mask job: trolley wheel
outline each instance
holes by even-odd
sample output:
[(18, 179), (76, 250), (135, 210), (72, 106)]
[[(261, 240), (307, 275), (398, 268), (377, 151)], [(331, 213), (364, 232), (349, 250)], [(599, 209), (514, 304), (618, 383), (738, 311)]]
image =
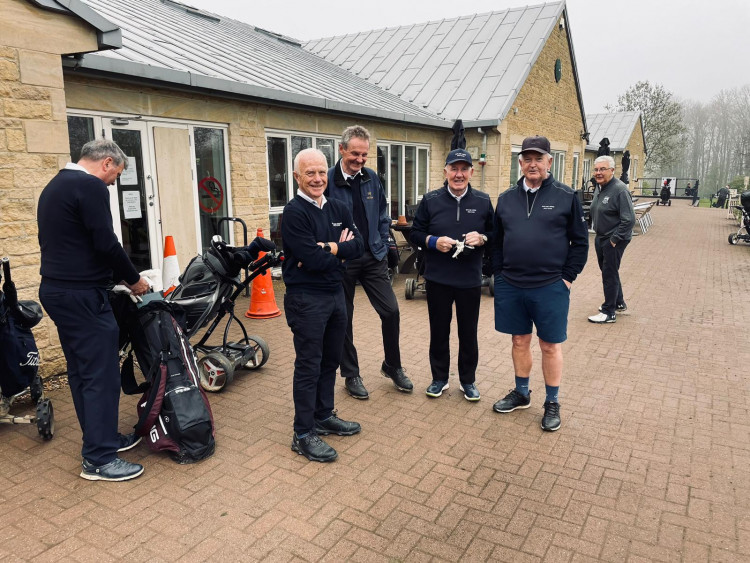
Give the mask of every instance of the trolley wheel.
[(731, 245), (735, 245), (738, 243), (739, 239), (739, 235), (737, 233), (733, 233), (729, 235), (728, 240), (729, 244)]
[(415, 289), (416, 285), (416, 280), (412, 278), (406, 279), (405, 288), (405, 299), (410, 300), (414, 298)]
[(229, 383), (233, 380), (234, 371), (231, 363), (221, 352), (213, 351), (202, 357), (198, 362), (198, 368), (200, 384), (203, 389), (209, 392), (219, 392)]
[(41, 378), (38, 374), (33, 377), (30, 386), (30, 393), (31, 399), (34, 404), (37, 404), (43, 396), (43, 386)]
[(262, 367), (267, 361), (270, 355), (270, 350), (268, 344), (261, 338), (257, 336), (249, 336), (247, 340), (247, 345), (253, 348), (253, 354), (250, 359), (244, 364), (244, 368), (251, 370)]
[(44, 399), (37, 404), (36, 411), (36, 419), (37, 429), (39, 434), (43, 440), (48, 441), (53, 438), (55, 428), (54, 415), (54, 410), (50, 399)]
[(494, 296), (495, 294), (495, 279), (494, 274), (490, 276), (489, 285), (489, 292), (490, 296)]

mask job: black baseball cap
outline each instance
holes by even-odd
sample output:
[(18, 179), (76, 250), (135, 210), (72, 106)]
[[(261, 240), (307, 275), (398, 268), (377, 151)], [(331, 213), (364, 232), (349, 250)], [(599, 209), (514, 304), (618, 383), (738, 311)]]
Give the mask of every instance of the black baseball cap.
[(446, 166), (457, 162), (465, 162), (472, 166), (473, 166), (471, 155), (464, 149), (454, 149), (448, 153), (445, 164)]
[(523, 140), (521, 154), (527, 151), (532, 151), (544, 154), (551, 154), (550, 142), (546, 137), (540, 136), (531, 136)]

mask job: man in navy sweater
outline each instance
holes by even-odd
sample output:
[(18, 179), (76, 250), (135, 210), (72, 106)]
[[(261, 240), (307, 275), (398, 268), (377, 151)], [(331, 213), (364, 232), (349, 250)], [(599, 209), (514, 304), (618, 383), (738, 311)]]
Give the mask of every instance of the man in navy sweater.
[(341, 363), (341, 375), (345, 380), (345, 386), (350, 395), (357, 399), (368, 399), (369, 394), (362, 381), (356, 349), (353, 340), (353, 318), (356, 283), (360, 283), (381, 320), (381, 329), (385, 358), (381, 366), (381, 374), (392, 380), (397, 390), (408, 393), (414, 388), (401, 365), (399, 336), (400, 332), (400, 315), (397, 301), (387, 274), (387, 248), (391, 222), (386, 203), (384, 190), (376, 172), (365, 167), (370, 144), (370, 134), (364, 127), (356, 125), (344, 129), (339, 147), (341, 158), (328, 172), (328, 185), (326, 193), (329, 200), (338, 200), (344, 203), (351, 212), (356, 226), (363, 238), (364, 250), (362, 257), (345, 263), (344, 290), (347, 304), (348, 324)]
[(328, 168), (324, 154), (316, 149), (304, 149), (294, 158), (294, 177), (300, 187), (297, 194), (284, 208), (281, 229), (285, 258), (281, 268), (286, 288), (284, 305), (287, 322), (292, 331), (296, 356), (293, 380), (293, 396), (295, 411), (292, 450), (312, 461), (328, 462), (337, 459), (337, 452), (318, 436), (332, 434), (346, 436), (358, 433), (362, 429), (358, 423), (340, 420), (334, 412), (334, 391), (336, 371), (340, 363), (347, 323), (347, 313), (342, 282), (344, 271), (343, 261), (360, 258), (363, 251), (363, 240), (355, 227), (351, 214), (343, 203), (325, 198)]
[(542, 371), (546, 388), (546, 398), (541, 426), (544, 431), (555, 431), (561, 427), (560, 408), (558, 397), (563, 365), (562, 344), (567, 338), (567, 322), (571, 285), (586, 263), (588, 252), (588, 232), (581, 205), (571, 188), (555, 180), (549, 173), (552, 163), (549, 140), (536, 135), (523, 140), (519, 161), (523, 176), (516, 185), (499, 196), (495, 213), (493, 268), (495, 276), (495, 327), (497, 331), (512, 335), (512, 355), (516, 385), (506, 397), (496, 402), (493, 408), (496, 412), (505, 413), (530, 407), (529, 379), (532, 366), (531, 340), (532, 327), (536, 326), (542, 357)]
[(38, 206), (38, 236), (41, 252), (41, 271), (40, 300), (57, 327), (62, 348), (67, 362), (68, 380), (83, 437), (81, 477), (90, 480), (122, 481), (138, 477), (143, 471), (143, 466), (120, 459), (116, 454), (137, 445), (139, 437), (118, 434), (120, 383), (118, 341), (119, 330), (108, 300), (107, 287), (114, 281), (125, 284), (138, 296), (149, 290), (148, 282), (139, 275), (114, 233), (107, 186), (114, 184), (127, 164), (126, 155), (113, 141), (95, 140), (84, 145), (77, 165), (70, 163), (53, 178), (41, 193)]
[(463, 149), (455, 149), (448, 154), (444, 170), (445, 184), (440, 188), (425, 194), (417, 209), (410, 234), (411, 243), (424, 249), (425, 276), (430, 330), (429, 356), (433, 381), (425, 392), (429, 397), (438, 398), (449, 386), (448, 380), (450, 361), (450, 328), (454, 302), (455, 304), (459, 341), (458, 367), (460, 384), (467, 401), (479, 401), (480, 395), (475, 383), (478, 354), (477, 327), (480, 307), (483, 246), (488, 242), (493, 226), (493, 210), (489, 196), (472, 188), (469, 182), (473, 172), (471, 155)]

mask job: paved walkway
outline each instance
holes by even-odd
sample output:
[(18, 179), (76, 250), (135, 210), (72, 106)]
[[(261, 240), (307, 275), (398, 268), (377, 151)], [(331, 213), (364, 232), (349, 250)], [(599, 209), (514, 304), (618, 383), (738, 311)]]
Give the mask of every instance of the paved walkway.
[[(248, 323), (271, 346), (271, 361), (260, 371), (240, 374), (223, 393), (211, 396), (217, 427), (217, 453), (198, 465), (181, 466), (140, 446), (124, 456), (147, 466), (143, 477), (127, 483), (91, 483), (78, 478), (80, 437), (68, 389), (52, 391), (58, 430), (52, 442), (42, 442), (32, 426), (0, 426), (0, 559), (10, 561), (205, 561), (428, 561), (750, 561), (750, 345), (750, 247), (726, 244), (733, 225), (722, 211), (677, 204), (653, 210), (654, 224), (646, 236), (637, 236), (626, 252), (621, 273), (631, 314), (603, 327), (586, 322), (603, 298), (593, 251), (584, 273), (574, 285), (561, 396), (563, 425), (559, 432), (543, 433), (539, 428), (544, 392), (536, 351), (531, 409), (500, 416), (490, 409), (513, 385), (509, 337), (494, 332), (492, 298), (483, 296), (480, 326), (479, 404), (465, 402), (452, 373), (450, 392), (433, 401), (423, 394), (430, 380), (427, 359), (428, 324), (425, 298), (403, 301), (404, 275), (395, 281), (401, 307), (404, 363), (417, 388), (412, 396), (399, 393), (378, 372), (382, 357), (378, 319), (366, 300), (358, 295), (355, 331), (370, 401), (355, 401), (336, 383), (339, 415), (362, 422), (361, 435), (329, 439), (341, 454), (334, 464), (311, 463), (291, 451), (293, 348), (284, 317)], [(135, 421), (134, 398), (122, 399), (121, 429)]]

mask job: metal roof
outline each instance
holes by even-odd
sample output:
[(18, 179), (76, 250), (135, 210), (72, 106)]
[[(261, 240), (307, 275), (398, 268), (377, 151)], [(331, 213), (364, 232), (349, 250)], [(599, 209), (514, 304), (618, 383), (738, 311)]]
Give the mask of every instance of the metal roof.
[(76, 66), (80, 69), (121, 75), (125, 78), (160, 82), (184, 88), (211, 90), (220, 95), (244, 98), (259, 98), (270, 101), (441, 127), (451, 127), (449, 123), (429, 111), (402, 99), (305, 50), (294, 40), (256, 27), (170, 0), (85, 0), (86, 4), (119, 27), (122, 32), (122, 49), (85, 56)]
[(565, 8), (563, 1), (418, 24), (383, 29), (308, 41), (303, 45), (307, 50), (380, 87), (449, 121), (460, 117), (466, 123), (477, 122), (497, 123), (505, 117), (536, 60)]
[(589, 134), (590, 144), (587, 144), (586, 150), (598, 151), (600, 141), (604, 138), (608, 138), (610, 143), (610, 150), (620, 152), (624, 151), (636, 126), (640, 126), (640, 111), (588, 114), (587, 113), (586, 118)]

